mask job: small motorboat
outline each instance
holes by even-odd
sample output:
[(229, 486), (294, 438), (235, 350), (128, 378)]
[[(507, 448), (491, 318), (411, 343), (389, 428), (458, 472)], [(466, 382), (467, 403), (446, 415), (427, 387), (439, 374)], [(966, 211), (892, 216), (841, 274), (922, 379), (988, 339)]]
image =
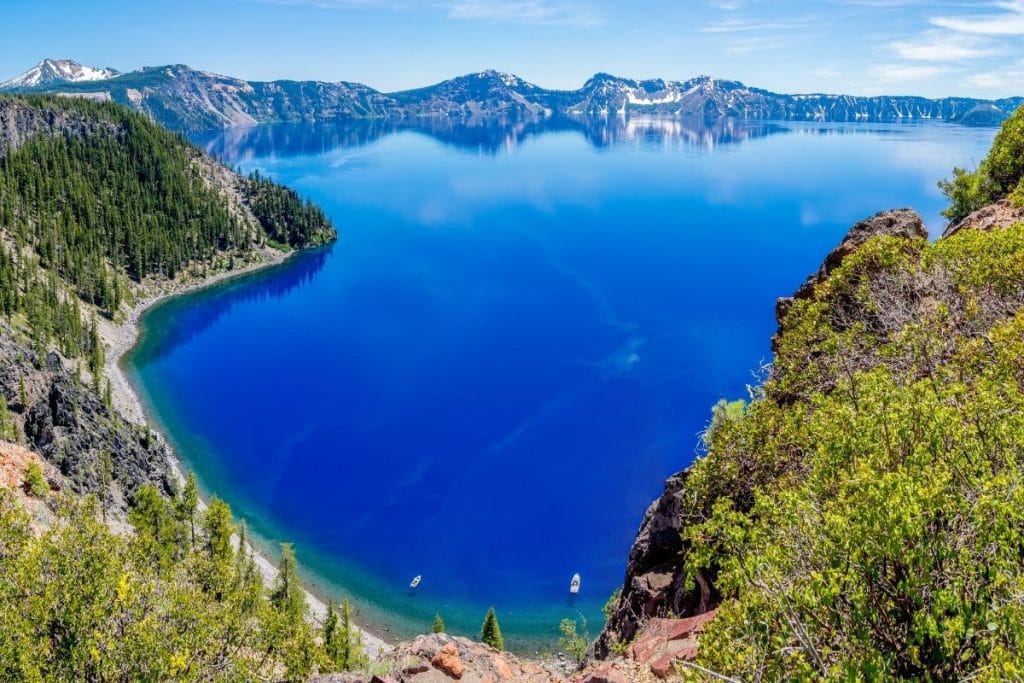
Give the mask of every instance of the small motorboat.
[(417, 575), (411, 580), (409, 587), (411, 589), (416, 589), (419, 585), (422, 579), (422, 575)]
[(581, 582), (581, 578), (579, 573), (575, 573), (572, 578), (570, 584), (570, 593), (575, 594), (579, 593)]

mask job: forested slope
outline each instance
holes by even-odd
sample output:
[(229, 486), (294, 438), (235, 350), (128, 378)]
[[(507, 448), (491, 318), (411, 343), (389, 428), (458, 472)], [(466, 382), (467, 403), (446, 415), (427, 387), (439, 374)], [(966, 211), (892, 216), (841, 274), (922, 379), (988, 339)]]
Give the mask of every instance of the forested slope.
[(99, 317), (119, 318), (130, 303), (188, 275), (194, 278), (271, 258), (273, 251), (313, 246), (335, 238), (335, 231), (321, 211), (291, 191), (257, 175), (244, 179), (212, 160), (182, 138), (117, 105), (62, 98), (0, 96), (0, 476), (0, 668), (0, 681), (212, 680), (301, 679), (311, 672), (363, 667), (365, 659), (348, 611), (329, 617), (319, 638), (307, 618), (306, 598), (290, 548), (284, 548), (280, 574), (269, 591), (247, 545), (230, 541), (237, 527), (226, 504), (215, 499), (201, 511), (194, 479), (182, 489), (172, 471), (170, 451), (148, 428), (129, 424), (113, 410), (103, 372), (105, 348), (96, 327)]

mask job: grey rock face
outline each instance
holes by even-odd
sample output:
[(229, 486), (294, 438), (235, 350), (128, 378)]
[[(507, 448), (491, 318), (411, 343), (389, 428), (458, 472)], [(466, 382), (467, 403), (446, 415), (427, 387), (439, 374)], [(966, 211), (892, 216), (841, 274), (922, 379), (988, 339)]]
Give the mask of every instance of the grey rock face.
[(663, 494), (651, 504), (644, 517), (628, 558), (624, 583), (619, 598), (594, 647), (595, 656), (599, 659), (607, 659), (616, 643), (630, 643), (651, 618), (698, 614), (705, 612), (715, 606), (717, 597), (709, 586), (698, 577), (696, 590), (687, 590), (684, 585), (681, 530), (691, 521), (685, 511), (687, 507), (683, 498), (688, 471), (683, 471), (667, 479)]
[(12, 412), (29, 447), (58, 468), (67, 480), (71, 491), (76, 494), (100, 494), (102, 487), (104, 454), (109, 454), (112, 484), (122, 495), (117, 496), (111, 491), (104, 492), (104, 499), (121, 501), (130, 500), (137, 489), (145, 483), (152, 483), (169, 495), (177, 486), (167, 448), (146, 432), (122, 420), (108, 409), (91, 388), (78, 383), (60, 356), (51, 352), (40, 365), (36, 356), (17, 341), (8, 325), (0, 322), (0, 391), (11, 399), (20, 395), (19, 384), (23, 382), (26, 388), (27, 406), (15, 408)]
[(65, 134), (71, 136), (79, 136), (104, 130), (114, 133), (117, 129), (112, 123), (100, 121), (90, 121), (74, 112), (63, 112), (30, 106), (15, 99), (0, 99), (0, 162), (4, 159), (9, 150), (14, 150), (37, 135)]

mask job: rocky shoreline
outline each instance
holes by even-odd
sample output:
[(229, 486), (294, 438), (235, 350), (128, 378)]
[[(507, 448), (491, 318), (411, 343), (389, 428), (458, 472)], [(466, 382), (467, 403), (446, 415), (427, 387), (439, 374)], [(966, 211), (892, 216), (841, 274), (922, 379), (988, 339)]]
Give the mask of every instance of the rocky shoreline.
[[(201, 290), (285, 262), (292, 254), (266, 248), (256, 253), (255, 260), (243, 266), (227, 271), (221, 271), (204, 277), (184, 278), (172, 281), (144, 283), (144, 295), (131, 308), (120, 325), (104, 318), (99, 321), (99, 333), (107, 349), (105, 360), (104, 373), (111, 383), (112, 408), (127, 422), (141, 426), (150, 424), (143, 402), (124, 370), (123, 361), (139, 341), (141, 334), (140, 322), (144, 313), (154, 306), (175, 297)], [(390, 651), (394, 647), (362, 624), (360, 628), (365, 649), (372, 659), (376, 659)], [(254, 560), (266, 584), (272, 585), (278, 574), (277, 565), (265, 554), (253, 546)], [(152, 431), (170, 455), (170, 468), (181, 484), (185, 479), (184, 469), (168, 439), (156, 429)], [(307, 590), (307, 600), (311, 616), (319, 623), (326, 617), (327, 604)], [(205, 507), (205, 501), (200, 502), (201, 507)]]

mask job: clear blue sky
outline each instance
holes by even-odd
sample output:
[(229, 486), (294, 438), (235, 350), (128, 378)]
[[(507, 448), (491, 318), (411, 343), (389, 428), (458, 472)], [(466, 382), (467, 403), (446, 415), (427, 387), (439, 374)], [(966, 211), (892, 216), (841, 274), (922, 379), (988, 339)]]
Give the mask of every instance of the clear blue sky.
[(0, 0), (0, 80), (16, 75), (44, 57), (67, 57), (87, 64), (129, 70), (145, 65), (177, 63), (249, 79), (285, 78), (358, 81), (386, 91), (430, 84), (454, 75), (489, 68), (512, 72), (545, 87), (576, 88), (598, 70), (625, 76), (682, 79), (703, 73), (784, 92), (826, 91), (859, 94), (898, 94), (999, 96), (1024, 95), (1024, 0), (634, 0), (629, 2), (562, 0), (94, 0)]

